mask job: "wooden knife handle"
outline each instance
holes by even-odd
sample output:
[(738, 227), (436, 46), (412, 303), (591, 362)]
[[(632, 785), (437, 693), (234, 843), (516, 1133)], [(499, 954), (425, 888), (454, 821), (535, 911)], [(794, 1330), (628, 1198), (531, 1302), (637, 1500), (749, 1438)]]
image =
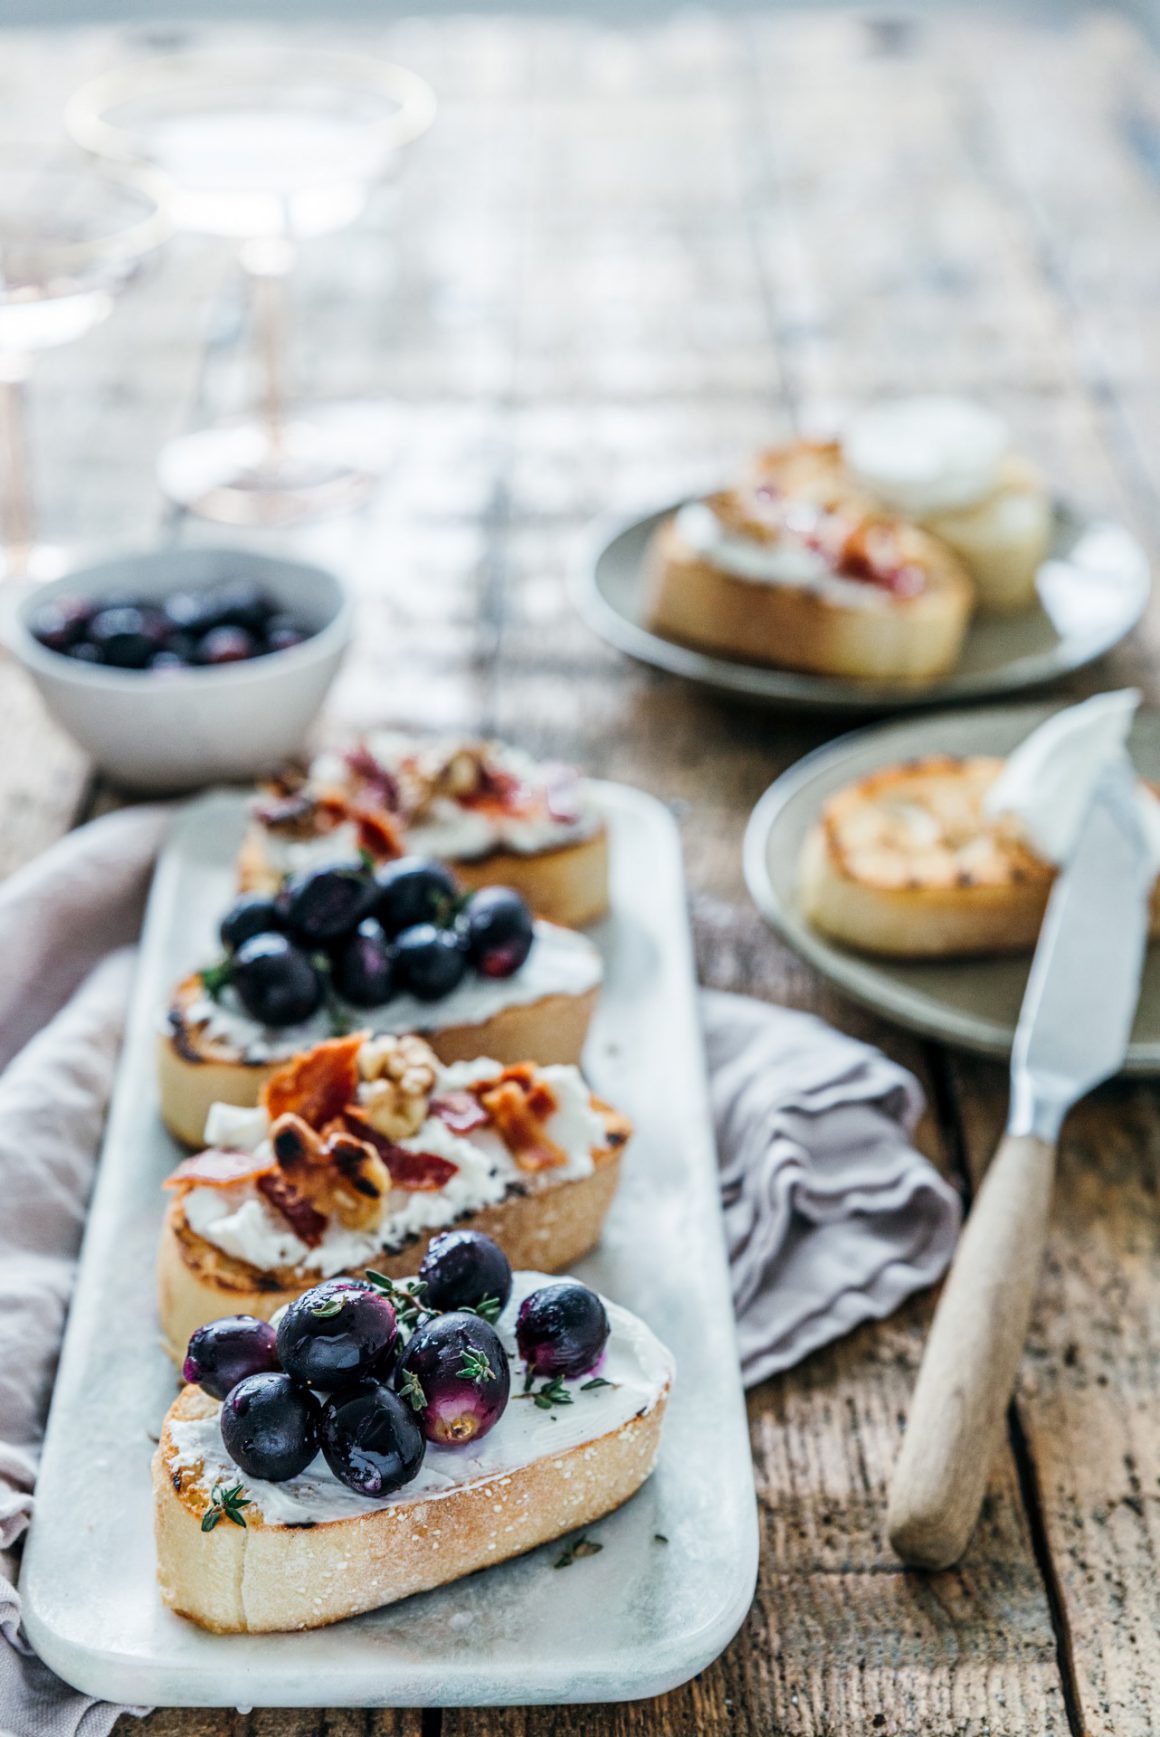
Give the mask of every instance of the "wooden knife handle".
[(968, 1218), (929, 1334), (890, 1491), (888, 1530), (891, 1545), (906, 1563), (925, 1568), (944, 1568), (957, 1561), (967, 1546), (980, 1509), (993, 1456), (1020, 1360), (1045, 1239), (1054, 1172), (1055, 1146), (1033, 1135), (1004, 1135)]

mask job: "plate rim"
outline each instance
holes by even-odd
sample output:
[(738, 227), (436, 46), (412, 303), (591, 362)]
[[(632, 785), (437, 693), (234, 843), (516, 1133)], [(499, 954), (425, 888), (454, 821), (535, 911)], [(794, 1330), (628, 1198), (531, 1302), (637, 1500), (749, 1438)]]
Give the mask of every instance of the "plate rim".
[(1012, 700), (1014, 696), (1030, 695), (1104, 658), (1137, 628), (1148, 606), (1154, 583), (1153, 565), (1142, 542), (1126, 524), (1110, 515), (1088, 512), (1062, 495), (1052, 494), (1052, 513), (1082, 527), (1108, 524), (1130, 539), (1145, 574), (1135, 612), (1113, 636), (1094, 641), (1082, 654), (1066, 655), (1044, 668), (1045, 654), (1022, 660), (1037, 665), (1022, 676), (1016, 675), (1019, 659), (1003, 667), (1003, 676), (951, 674), (928, 686), (872, 684), (747, 663), (667, 639), (623, 615), (608, 599), (598, 580), (599, 567), (615, 544), (633, 533), (650, 530), (697, 496), (686, 495), (656, 508), (606, 512), (589, 523), (567, 577), (572, 603), (592, 632), (615, 649), (650, 667), (683, 678), (709, 691), (776, 709), (827, 714), (845, 713), (866, 716), (931, 707), (970, 706), (987, 699)]
[[(889, 966), (845, 950), (816, 934), (797, 910), (780, 899), (767, 870), (768, 849), (776, 823), (793, 799), (807, 791), (822, 768), (842, 763), (853, 746), (917, 725), (920, 720), (906, 716), (849, 730), (803, 755), (768, 786), (751, 811), (743, 839), (742, 864), (747, 890), (767, 925), (801, 958), (848, 999), (906, 1030), (935, 1041), (1001, 1061), (1009, 1061), (1015, 1028), (999, 1020), (962, 1013), (919, 991), (898, 988), (885, 974)], [(945, 713), (959, 725), (969, 725), (973, 713), (992, 721), (1005, 714), (1049, 715), (1067, 706), (1043, 700)], [(1131, 1042), (1118, 1076), (1150, 1076), (1160, 1073), (1160, 1041)], [(922, 719), (923, 727), (937, 728), (939, 715)], [(1142, 714), (1160, 716), (1152, 707)]]

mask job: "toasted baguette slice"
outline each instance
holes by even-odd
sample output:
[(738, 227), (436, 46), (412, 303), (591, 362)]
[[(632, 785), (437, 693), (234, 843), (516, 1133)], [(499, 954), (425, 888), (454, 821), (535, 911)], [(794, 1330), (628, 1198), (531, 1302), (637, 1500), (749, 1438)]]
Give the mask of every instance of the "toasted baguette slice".
[[(318, 1282), (318, 1273), (297, 1269), (262, 1270), (223, 1252), (189, 1227), (181, 1199), (169, 1205), (162, 1231), (158, 1257), (159, 1314), (163, 1341), (170, 1355), (180, 1363), (193, 1332), (208, 1321), (239, 1312), (267, 1319), (292, 1298)], [(589, 1176), (540, 1186), (456, 1219), (454, 1227), (481, 1230), (500, 1244), (513, 1267), (555, 1272), (570, 1266), (596, 1245), (619, 1182), (621, 1158), (630, 1133), (628, 1122), (607, 1109), (608, 1147), (593, 1153), (595, 1167)], [(397, 1252), (377, 1255), (373, 1265), (393, 1279), (417, 1273), (431, 1239), (448, 1225), (420, 1233)]]
[[(495, 851), (479, 859), (452, 859), (456, 878), (470, 891), (491, 885), (510, 887), (522, 894), (534, 912), (544, 920), (569, 928), (585, 927), (606, 915), (609, 905), (609, 852), (607, 828), (602, 825), (594, 833), (576, 841), (534, 853)], [(281, 876), (268, 857), (266, 828), (254, 823), (247, 831), (238, 865), (240, 889), (244, 892), (275, 892), (281, 884)]]
[[(670, 1356), (643, 1324), (615, 1305), (606, 1304), (612, 1328), (606, 1367), (610, 1367), (619, 1335), (630, 1348), (631, 1383), (576, 1395), (568, 1410), (548, 1415), (513, 1399), (477, 1455), (465, 1448), (439, 1452), (439, 1479), (405, 1486), (383, 1505), (363, 1504), (329, 1479), (321, 1460), (290, 1484), (273, 1486), (246, 1481), (227, 1461), (216, 1427), (219, 1405), (196, 1387), (185, 1386), (167, 1414), (152, 1468), (160, 1596), (174, 1611), (215, 1632), (264, 1632), (321, 1627), (502, 1562), (609, 1514), (637, 1491), (655, 1465), (673, 1370)], [(241, 1526), (224, 1519), (207, 1532), (202, 1528), (215, 1485), (242, 1483), (249, 1498)], [(536, 1280), (535, 1274), (517, 1274), (517, 1283)]]
[(1052, 525), (1052, 503), (1040, 476), (1026, 460), (1010, 454), (1004, 464), (998, 488), (979, 504), (925, 518), (924, 527), (961, 557), (973, 578), (980, 608), (989, 612), (1010, 613), (1029, 607), (1035, 600), (1037, 572), (1049, 553)]
[[(188, 1011), (205, 993), (196, 973), (179, 984), (157, 1043), (161, 1112), (167, 1128), (182, 1142), (193, 1147), (202, 1144), (209, 1109), (215, 1101), (247, 1108), (258, 1104), (263, 1086), (282, 1064), (284, 1057), (265, 1062), (246, 1061), (229, 1042), (212, 1038), (188, 1020)], [(422, 1033), (442, 1062), (449, 1063), (486, 1055), (506, 1065), (530, 1059), (542, 1064), (578, 1064), (599, 992), (597, 987), (578, 995), (554, 995), (508, 1007), (481, 1023), (428, 1030)]]
[[(804, 915), (824, 935), (860, 951), (895, 958), (944, 958), (1020, 952), (1035, 946), (1056, 870), (1024, 844), (1013, 821), (985, 814), (982, 801), (1004, 764), (999, 758), (933, 756), (877, 771), (831, 796), (804, 842), (799, 874), (799, 897)], [(1157, 933), (1160, 905), (1154, 893), (1152, 927)]]
[(926, 585), (914, 596), (899, 596), (868, 583), (859, 585), (860, 599), (849, 604), (822, 589), (788, 583), (765, 583), (738, 577), (714, 564), (685, 543), (673, 518), (655, 532), (646, 557), (647, 615), (650, 627), (664, 636), (747, 661), (825, 675), (884, 681), (921, 682), (944, 675), (957, 664), (974, 599), (970, 581), (955, 555), (926, 533), (908, 526), (908, 538), (926, 573)]

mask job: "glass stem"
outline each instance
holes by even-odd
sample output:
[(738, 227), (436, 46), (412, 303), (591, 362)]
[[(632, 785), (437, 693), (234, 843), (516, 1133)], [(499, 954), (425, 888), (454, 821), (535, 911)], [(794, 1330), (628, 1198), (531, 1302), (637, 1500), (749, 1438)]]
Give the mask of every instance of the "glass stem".
[(242, 264), (250, 279), (255, 350), (261, 384), (258, 414), (265, 428), (272, 459), (280, 456), (284, 443), (286, 424), (286, 279), (294, 260), (294, 246), (282, 236), (250, 240), (242, 250)]
[(22, 357), (0, 357), (0, 534), (3, 538), (5, 567), (8, 576), (21, 578), (27, 575), (32, 551), (34, 514), (31, 487), (27, 425), (26, 384), (29, 371)]

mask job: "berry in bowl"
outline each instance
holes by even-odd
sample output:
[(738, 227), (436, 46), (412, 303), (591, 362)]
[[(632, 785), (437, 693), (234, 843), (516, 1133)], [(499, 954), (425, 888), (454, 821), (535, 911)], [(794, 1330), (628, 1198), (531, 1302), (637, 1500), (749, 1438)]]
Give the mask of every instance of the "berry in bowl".
[(338, 577), (322, 568), (281, 557), (221, 548), (173, 548), (114, 557), (45, 585), (12, 589), (4, 600), (3, 631), (8, 647), (34, 679), (49, 711), (115, 782), (140, 791), (177, 791), (213, 781), (251, 779), (299, 748), (335, 676), (351, 634), (351, 607)]

